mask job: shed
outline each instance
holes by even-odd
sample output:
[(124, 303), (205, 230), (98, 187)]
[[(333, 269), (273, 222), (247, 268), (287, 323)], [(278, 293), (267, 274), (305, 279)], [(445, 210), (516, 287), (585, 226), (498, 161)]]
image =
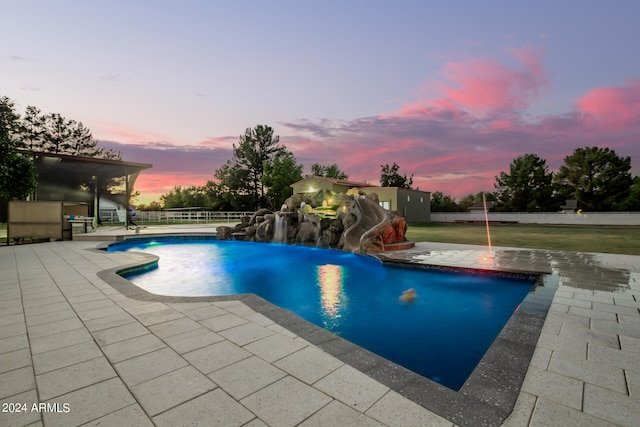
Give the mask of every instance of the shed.
[(309, 176), (291, 185), (294, 194), (299, 194), (324, 190), (329, 190), (338, 193), (344, 193), (348, 190), (355, 187), (367, 194), (377, 193), (380, 205), (386, 209), (392, 211), (399, 211), (405, 217), (408, 222), (429, 222), (431, 210), (430, 199), (430, 192), (396, 187), (384, 187), (372, 185), (367, 183), (313, 176)]

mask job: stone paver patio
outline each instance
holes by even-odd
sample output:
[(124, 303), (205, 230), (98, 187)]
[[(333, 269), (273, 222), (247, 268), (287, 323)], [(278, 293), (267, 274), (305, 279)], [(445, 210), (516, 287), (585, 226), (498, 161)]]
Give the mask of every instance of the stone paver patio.
[[(469, 418), (455, 418), (436, 394), (424, 393), (417, 399), (401, 387), (378, 380), (373, 371), (365, 373), (357, 360), (352, 361), (341, 351), (331, 351), (325, 335), (304, 333), (305, 323), (284, 315), (261, 301), (249, 298), (212, 298), (170, 299), (142, 294), (112, 273), (117, 269), (147, 260), (144, 254), (95, 251), (98, 241), (71, 241), (0, 247), (0, 426), (98, 426), (158, 425), (283, 426), (291, 425), (434, 426), (473, 425)], [(640, 257), (496, 248), (490, 259), (480, 247), (423, 243), (412, 250), (386, 254), (391, 259), (434, 265), (544, 273), (558, 286), (512, 410), (503, 424), (507, 426), (636, 426), (640, 424)], [(475, 425), (498, 425), (502, 420), (479, 418)], [(107, 241), (123, 230), (90, 237)], [(436, 413), (433, 404), (419, 399), (438, 401)], [(199, 233), (204, 226), (189, 229)]]

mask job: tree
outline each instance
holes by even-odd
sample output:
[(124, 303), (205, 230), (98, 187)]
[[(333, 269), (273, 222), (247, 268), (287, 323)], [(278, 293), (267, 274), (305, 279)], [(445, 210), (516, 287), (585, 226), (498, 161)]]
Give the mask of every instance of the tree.
[(20, 128), (21, 140), (19, 143), (21, 148), (25, 148), (31, 151), (44, 151), (43, 147), (46, 122), (44, 117), (39, 109), (33, 106), (28, 106), (25, 111), (25, 114), (21, 121), (21, 130)]
[(411, 189), (413, 182), (413, 173), (409, 179), (406, 175), (402, 176), (398, 173), (399, 167), (394, 161), (392, 167), (387, 164), (381, 166), (381, 175), (380, 182), (382, 187), (393, 187), (406, 188)]
[(93, 139), (91, 131), (80, 122), (71, 121), (71, 137), (68, 144), (69, 146), (68, 152), (74, 155), (86, 157), (95, 157), (105, 150), (97, 148), (98, 141)]
[(140, 204), (136, 206), (136, 209), (140, 211), (159, 211), (163, 209), (163, 207), (160, 202), (156, 201), (151, 201), (148, 205), (144, 204)]
[(165, 209), (178, 208), (201, 207), (208, 208), (210, 205), (208, 195), (203, 186), (191, 186), (183, 188), (180, 186), (174, 186), (174, 188), (168, 193), (161, 195), (160, 199)]
[(174, 188), (167, 193), (160, 196), (160, 200), (162, 204), (165, 209), (180, 208), (184, 207), (182, 197), (182, 188), (179, 186), (174, 186)]
[(459, 211), (459, 207), (456, 203), (454, 198), (439, 191), (431, 193), (431, 212), (455, 212)]
[(208, 181), (205, 186), (214, 210), (229, 211), (233, 210), (242, 211), (252, 210), (253, 197), (250, 195), (249, 188), (248, 171), (229, 161), (213, 173), (215, 181)]
[(72, 135), (72, 131), (69, 126), (70, 122), (68, 121), (61, 115), (56, 113), (51, 113), (45, 117), (45, 127), (44, 142), (43, 146), (47, 152), (56, 153), (62, 153), (67, 151), (70, 146), (69, 141)]
[(8, 97), (0, 97), (0, 141), (7, 146), (15, 146), (16, 138), (16, 134), (18, 134), (20, 130), (19, 125), (19, 116), (15, 111), (14, 103)]
[(16, 135), (20, 132), (19, 115), (15, 112), (13, 102), (6, 97), (0, 97), (0, 199), (5, 200), (24, 199), (35, 190), (37, 182), (36, 168), (30, 158), (26, 155), (15, 150), (17, 146)]
[(40, 132), (40, 138), (42, 138), (42, 146), (46, 152), (68, 154), (86, 157), (95, 157), (105, 151), (97, 148), (97, 141), (93, 139), (91, 131), (80, 122), (66, 118), (56, 113), (52, 113), (44, 116), (44, 130)]
[(108, 159), (121, 160), (122, 152), (98, 147), (98, 141), (93, 139), (91, 131), (80, 122), (68, 119), (56, 113), (43, 115), (39, 109), (33, 106), (28, 106), (25, 110), (24, 117), (19, 118), (14, 133), (13, 138), (16, 149), (65, 154), (87, 157), (95, 157)]
[(494, 185), (498, 198), (497, 210), (519, 212), (548, 211), (557, 211), (560, 207), (561, 203), (555, 195), (552, 184), (553, 173), (549, 171), (545, 160), (534, 154), (526, 154), (515, 159), (510, 166), (510, 173), (501, 172)]
[(106, 159), (117, 160), (122, 160), (122, 152), (115, 150), (111, 149), (99, 148), (99, 150), (95, 157)]
[(607, 148), (602, 149), (594, 146), (576, 149), (572, 155), (565, 157), (563, 164), (554, 178), (554, 183), (559, 194), (568, 199), (577, 199), (579, 208), (588, 211), (600, 211), (619, 210), (624, 208), (624, 202), (628, 196), (633, 182), (630, 172), (631, 166), (631, 157), (619, 157), (614, 151)]
[(633, 180), (633, 184), (629, 187), (629, 194), (626, 199), (621, 202), (619, 206), (620, 210), (629, 211), (636, 211), (640, 210), (640, 176), (636, 176)]
[(296, 160), (292, 153), (287, 150), (283, 150), (282, 152), (277, 154), (271, 163), (265, 162), (264, 169), (263, 184), (268, 188), (267, 195), (267, 200), (272, 210), (278, 209), (284, 204), (285, 200), (293, 194), (292, 184), (302, 179), (303, 166), (297, 164)]
[(261, 205), (265, 203), (265, 189), (262, 180), (264, 173), (264, 165), (272, 162), (274, 157), (279, 153), (282, 153), (284, 148), (278, 145), (279, 137), (273, 135), (274, 131), (270, 126), (258, 125), (253, 128), (247, 128), (244, 135), (241, 136), (237, 144), (233, 145), (234, 164), (247, 172), (248, 184), (247, 190), (253, 201), (253, 209), (257, 210)]
[(497, 202), (497, 195), (493, 192), (479, 192), (475, 194), (469, 194), (463, 197), (460, 201), (456, 203), (460, 212), (465, 212), (476, 203), (482, 203), (486, 199), (487, 202)]
[[(476, 198), (476, 196), (472, 194), (469, 194), (461, 198), (459, 202), (457, 202), (458, 208), (460, 212), (465, 212), (472, 206), (476, 203), (477, 203)], [(480, 201), (482, 201), (482, 196), (480, 196)]]
[(346, 180), (349, 176), (338, 168), (337, 164), (332, 164), (328, 166), (323, 166), (317, 163), (316, 163), (311, 166), (311, 172), (313, 176), (317, 176), (341, 180)]

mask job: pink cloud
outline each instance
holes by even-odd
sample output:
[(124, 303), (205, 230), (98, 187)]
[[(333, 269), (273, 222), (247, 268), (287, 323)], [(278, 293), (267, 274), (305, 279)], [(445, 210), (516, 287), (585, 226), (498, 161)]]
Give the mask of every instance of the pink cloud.
[(499, 130), (497, 129), (507, 130), (511, 129), (515, 126), (514, 125), (511, 121), (507, 120), (494, 120), (488, 125), (487, 130)]
[[(528, 118), (526, 110), (516, 111), (517, 105), (528, 106), (528, 102), (505, 104), (515, 110), (487, 118), (455, 109), (456, 104), (450, 98), (438, 98), (411, 105), (398, 113), (354, 120), (346, 124), (341, 132), (333, 134), (334, 139), (339, 139), (344, 148), (332, 152), (335, 157), (349, 159), (346, 170), (354, 180), (376, 182), (379, 177), (379, 164), (397, 162), (401, 167), (400, 173), (414, 176), (414, 185), (428, 191), (441, 191), (458, 198), (470, 193), (493, 190), (496, 175), (507, 170), (513, 159), (527, 153), (537, 154), (546, 160), (550, 170), (555, 171), (576, 148), (593, 145), (615, 149), (622, 156), (632, 155), (633, 172), (637, 173), (640, 160), (640, 149), (637, 145), (638, 126), (640, 120), (630, 120), (638, 115), (636, 89), (637, 81), (632, 84), (626, 84), (624, 94), (620, 90), (590, 91), (582, 99), (606, 101), (611, 108), (606, 110), (615, 117), (622, 117), (618, 131), (614, 133), (589, 127), (579, 116), (585, 112), (571, 111), (564, 114), (533, 119)], [(531, 70), (531, 81), (546, 82), (540, 61), (530, 54), (522, 56), (522, 63), (529, 63), (527, 69)], [(533, 97), (537, 85), (519, 85)], [(361, 150), (359, 154), (348, 152), (341, 157), (347, 147)], [(589, 114), (604, 114), (600, 111), (592, 109)], [(364, 142), (372, 147), (383, 147), (375, 149), (364, 148)], [(443, 114), (447, 109), (451, 110), (449, 114)]]
[(108, 122), (100, 120), (97, 126), (94, 126), (93, 130), (94, 136), (103, 139), (118, 141), (123, 143), (140, 144), (152, 141), (174, 142), (171, 138), (165, 135), (125, 125), (121, 123)]
[(199, 146), (208, 147), (228, 149), (232, 147), (234, 143), (237, 143), (239, 139), (239, 136), (222, 136), (218, 137), (209, 137), (202, 141), (198, 144)]
[[(515, 158), (528, 153), (536, 154), (546, 160), (550, 170), (555, 171), (576, 148), (595, 145), (614, 149), (620, 156), (632, 156), (632, 173), (638, 173), (640, 164), (640, 78), (630, 80), (621, 85), (591, 89), (576, 100), (576, 109), (564, 113), (531, 118), (527, 109), (548, 84), (541, 48), (527, 47), (508, 51), (509, 61), (504, 63), (492, 58), (478, 58), (444, 64), (439, 84), (430, 79), (428, 88), (433, 95), (407, 104), (399, 111), (350, 120), (304, 119), (293, 122), (279, 122), (276, 131), (281, 141), (305, 167), (305, 173), (309, 173), (313, 162), (326, 165), (336, 163), (352, 180), (378, 184), (380, 176), (380, 165), (396, 163), (400, 166), (399, 174), (414, 175), (414, 186), (426, 191), (440, 191), (457, 198), (483, 191), (494, 191), (495, 176), (507, 170)], [(212, 178), (215, 170), (232, 158), (231, 147), (238, 137), (214, 136), (188, 147), (167, 143), (127, 144), (112, 144), (112, 148), (124, 151), (126, 160), (154, 163), (153, 170), (142, 173), (135, 187), (144, 195), (156, 195), (156, 200), (175, 186), (203, 185)]]
[(630, 125), (637, 124), (640, 119), (640, 79), (634, 79), (627, 81), (623, 86), (603, 87), (593, 89), (577, 100), (577, 109), (586, 125), (600, 127), (608, 129), (613, 129)]
[(440, 72), (444, 80), (429, 84), (441, 97), (406, 104), (404, 108), (399, 111), (400, 115), (419, 114), (449, 113), (455, 118), (464, 117), (460, 110), (480, 115), (526, 109), (532, 100), (536, 98), (548, 82), (543, 64), (543, 50), (535, 47), (527, 47), (522, 49), (511, 49), (507, 52), (515, 64), (511, 65), (502, 63), (492, 58), (476, 58), (464, 61), (453, 61), (446, 64)]
[(149, 163), (153, 165), (152, 169), (146, 170), (141, 173), (135, 183), (135, 189), (142, 194), (138, 202), (147, 204), (154, 200), (159, 201), (160, 196), (172, 190), (175, 185), (186, 187), (194, 185), (199, 186), (203, 185), (209, 180), (213, 180), (213, 172), (233, 156), (230, 149), (195, 146), (180, 146), (164, 143), (124, 144), (111, 141), (101, 141), (100, 146), (123, 152), (123, 160), (135, 162)]
[[(400, 116), (412, 116), (414, 115), (432, 118), (436, 120), (445, 119), (450, 120), (454, 120), (458, 122), (464, 122), (469, 115), (457, 105), (452, 99), (446, 98), (439, 98), (441, 99), (425, 100), (404, 104), (406, 105), (397, 112)], [(385, 118), (392, 117), (392, 115), (382, 115), (381, 117)]]

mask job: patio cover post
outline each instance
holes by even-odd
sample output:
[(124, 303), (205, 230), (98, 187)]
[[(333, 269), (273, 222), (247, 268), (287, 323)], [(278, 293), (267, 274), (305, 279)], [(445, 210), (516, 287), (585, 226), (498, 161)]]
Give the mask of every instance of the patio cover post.
[(130, 207), (129, 203), (130, 199), (131, 191), (129, 185), (129, 176), (128, 171), (126, 166), (124, 167), (125, 183), (125, 228), (128, 229), (131, 224), (130, 215), (129, 211)]
[(99, 206), (98, 181), (98, 177), (96, 174), (94, 177), (93, 175), (94, 183), (94, 198), (93, 203), (94, 207), (93, 212), (93, 228), (96, 229), (99, 222)]

